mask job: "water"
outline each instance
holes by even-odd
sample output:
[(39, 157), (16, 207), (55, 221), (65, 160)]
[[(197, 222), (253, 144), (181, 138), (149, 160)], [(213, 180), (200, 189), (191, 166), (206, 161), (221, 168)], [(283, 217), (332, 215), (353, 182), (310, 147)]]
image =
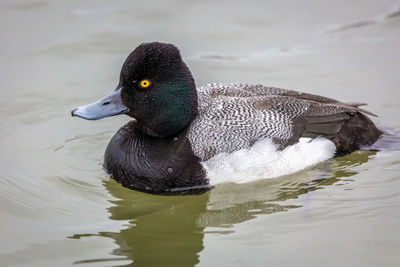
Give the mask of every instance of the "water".
[(141, 42), (155, 40), (175, 43), (181, 50), (199, 85), (212, 82), (249, 82), (307, 91), (347, 101), (369, 102), (368, 110), (380, 115), (375, 120), (378, 124), (399, 129), (400, 14), (398, 1), (292, 1), (255, 1), (251, 3), (227, 1), (165, 1), (159, 4), (142, 1), (4, 1), (0, 2), (0, 73), (1, 83), (0, 114), (0, 162), (1, 266), (125, 266), (304, 266), (397, 266), (400, 260), (398, 249), (400, 245), (400, 152), (360, 152), (327, 161), (314, 167), (292, 175), (242, 184), (222, 184), (206, 194), (191, 196), (154, 196), (125, 189), (104, 174), (101, 165), (104, 150), (113, 133), (130, 119), (122, 116), (91, 122), (70, 117), (70, 110), (77, 105), (88, 103), (107, 94), (116, 86), (121, 65), (128, 53)]

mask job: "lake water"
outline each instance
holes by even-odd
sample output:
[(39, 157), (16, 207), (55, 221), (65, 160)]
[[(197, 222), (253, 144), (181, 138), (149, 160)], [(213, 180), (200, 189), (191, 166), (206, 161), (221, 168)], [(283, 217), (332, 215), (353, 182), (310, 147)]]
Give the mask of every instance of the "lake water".
[(249, 82), (305, 91), (349, 101), (367, 102), (369, 110), (379, 115), (374, 121), (379, 125), (400, 129), (400, 2), (391, 0), (371, 1), (196, 1), (170, 0), (157, 3), (148, 1), (45, 1), (2, 0), (0, 4), (0, 76), (1, 80), (0, 117), (0, 215), (1, 221), (0, 266), (9, 266), (168, 266), (400, 266), (400, 152), (355, 152), (350, 155), (333, 159), (293, 175), (242, 184), (223, 184), (204, 194), (192, 196), (155, 196), (125, 189), (105, 175), (101, 167), (105, 146), (118, 128), (130, 119), (125, 116), (114, 117), (95, 122), (72, 118), (69, 111), (74, 107), (98, 99), (115, 88), (122, 63), (129, 52), (142, 42), (161, 41), (174, 43), (181, 49), (184, 59), (191, 69), (198, 85), (214, 82)]

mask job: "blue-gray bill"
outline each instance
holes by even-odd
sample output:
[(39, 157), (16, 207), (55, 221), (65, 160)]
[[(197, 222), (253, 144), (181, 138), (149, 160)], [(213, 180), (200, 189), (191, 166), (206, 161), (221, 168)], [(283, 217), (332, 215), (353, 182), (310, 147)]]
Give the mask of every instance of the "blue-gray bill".
[(71, 111), (71, 115), (83, 118), (89, 120), (96, 120), (111, 116), (113, 116), (126, 113), (129, 109), (122, 103), (120, 94), (121, 92), (121, 87), (104, 98), (98, 101), (76, 108)]

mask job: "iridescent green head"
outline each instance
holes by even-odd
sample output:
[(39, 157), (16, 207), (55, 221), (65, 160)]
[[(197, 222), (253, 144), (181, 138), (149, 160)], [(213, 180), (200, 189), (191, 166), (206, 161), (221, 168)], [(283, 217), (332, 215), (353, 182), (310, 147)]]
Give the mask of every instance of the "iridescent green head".
[(72, 115), (81, 117), (87, 119), (97, 119), (123, 113), (128, 115), (136, 119), (138, 124), (149, 134), (155, 136), (170, 136), (178, 133), (187, 127), (197, 114), (197, 93), (194, 80), (187, 66), (182, 60), (179, 50), (172, 44), (154, 42), (152, 43), (143, 43), (130, 53), (122, 67), (119, 84), (114, 92), (105, 98), (99, 101), (73, 110)]

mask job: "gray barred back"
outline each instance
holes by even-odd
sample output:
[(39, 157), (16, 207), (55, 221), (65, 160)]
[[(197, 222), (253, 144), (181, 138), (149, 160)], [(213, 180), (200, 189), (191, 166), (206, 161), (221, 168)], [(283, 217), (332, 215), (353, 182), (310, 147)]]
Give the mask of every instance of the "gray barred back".
[(217, 154), (224, 152), (230, 153), (234, 151), (252, 146), (258, 140), (269, 138), (281, 149), (298, 141), (299, 137), (311, 137), (324, 136), (329, 137), (340, 131), (341, 126), (356, 112), (367, 112), (357, 107), (362, 103), (343, 103), (333, 99), (305, 93), (260, 85), (214, 83), (198, 88), (198, 94), (199, 108), (197, 117), (192, 123), (188, 137), (195, 155), (202, 160), (206, 160)]

